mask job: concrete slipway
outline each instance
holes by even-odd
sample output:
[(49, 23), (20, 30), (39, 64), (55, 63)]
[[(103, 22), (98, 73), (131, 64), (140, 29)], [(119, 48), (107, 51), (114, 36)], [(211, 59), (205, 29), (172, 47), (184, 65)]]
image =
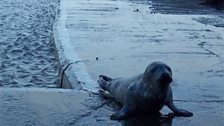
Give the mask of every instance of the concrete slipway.
[[(2, 125), (63, 125), (86, 126), (96, 125), (99, 126), (140, 125), (151, 125), (156, 126), (171, 125), (176, 126), (180, 125), (193, 126), (203, 125), (206, 126), (219, 126), (224, 125), (224, 88), (223, 84), (224, 80), (224, 28), (211, 25), (205, 20), (221, 20), (220, 15), (180, 15), (154, 14), (150, 4), (141, 4), (128, 1), (98, 0), (61, 0), (58, 18), (55, 23), (54, 30), (55, 43), (57, 48), (60, 61), (62, 68), (62, 74), (61, 87), (70, 89), (0, 89), (0, 121)], [(122, 122), (110, 121), (109, 115), (115, 111), (114, 103), (108, 102), (97, 95), (97, 85), (96, 81), (99, 74), (105, 74), (112, 77), (128, 77), (143, 72), (147, 64), (154, 61), (161, 61), (165, 62), (172, 67), (174, 76), (173, 87), (175, 103), (179, 106), (193, 112), (195, 116), (188, 118), (177, 117), (173, 119), (164, 121), (151, 118), (127, 120)], [(162, 112), (163, 114), (170, 112), (165, 108)], [(202, 20), (205, 21), (202, 25)]]

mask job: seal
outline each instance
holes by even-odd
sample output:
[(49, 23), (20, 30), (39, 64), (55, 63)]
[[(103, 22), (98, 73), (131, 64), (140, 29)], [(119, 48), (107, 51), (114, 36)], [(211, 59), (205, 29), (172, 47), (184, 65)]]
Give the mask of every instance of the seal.
[(172, 81), (172, 72), (170, 67), (164, 63), (160, 62), (153, 62), (147, 66), (145, 72), (141, 74), (134, 77), (128, 78), (119, 78), (113, 79), (109, 77), (102, 75), (99, 76), (98, 84), (101, 88), (100, 93), (104, 96), (113, 98), (120, 103), (121, 103), (122, 107), (119, 111), (111, 115), (110, 118), (112, 120), (122, 120), (127, 119), (131, 117), (137, 113), (141, 113), (148, 114), (158, 113), (165, 105), (174, 112), (174, 116), (181, 116), (188, 117), (193, 116), (193, 113), (176, 107), (173, 102), (173, 96), (170, 84)]

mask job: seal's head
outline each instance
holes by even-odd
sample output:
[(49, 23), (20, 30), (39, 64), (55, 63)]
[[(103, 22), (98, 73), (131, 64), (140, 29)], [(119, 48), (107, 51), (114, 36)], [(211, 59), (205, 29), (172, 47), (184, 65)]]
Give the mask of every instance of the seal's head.
[(144, 80), (146, 83), (147, 84), (149, 83), (158, 85), (159, 84), (161, 86), (165, 86), (169, 85), (172, 81), (172, 72), (170, 67), (164, 63), (160, 62), (154, 62), (150, 64), (149, 64), (146, 69), (144, 73)]

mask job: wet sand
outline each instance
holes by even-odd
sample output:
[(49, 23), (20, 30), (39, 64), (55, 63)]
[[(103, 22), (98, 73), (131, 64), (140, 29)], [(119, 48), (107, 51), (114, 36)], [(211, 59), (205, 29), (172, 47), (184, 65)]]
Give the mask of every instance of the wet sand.
[(58, 68), (59, 66), (57, 62), (58, 60), (55, 55), (56, 51), (54, 45), (52, 34), (52, 29), (55, 17), (56, 11), (56, 6), (59, 0), (1, 0), (0, 3), (0, 53), (0, 87), (55, 87), (59, 79), (58, 75), (59, 75)]

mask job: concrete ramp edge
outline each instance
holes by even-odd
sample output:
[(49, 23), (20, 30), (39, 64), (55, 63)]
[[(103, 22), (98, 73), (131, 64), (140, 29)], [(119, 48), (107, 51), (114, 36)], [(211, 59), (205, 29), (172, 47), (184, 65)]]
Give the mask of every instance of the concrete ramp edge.
[(61, 68), (61, 78), (60, 87), (73, 89), (84, 90), (94, 92), (98, 91), (97, 90), (97, 82), (92, 79), (88, 73), (85, 65), (82, 60), (78, 55), (75, 50), (70, 45), (75, 41), (77, 40), (72, 40), (69, 38), (69, 34), (67, 29), (66, 26), (67, 15), (66, 6), (66, 0), (60, 0), (60, 4), (58, 6), (58, 10), (56, 19), (53, 28), (53, 35), (55, 43), (56, 48), (58, 53), (59, 60)]

